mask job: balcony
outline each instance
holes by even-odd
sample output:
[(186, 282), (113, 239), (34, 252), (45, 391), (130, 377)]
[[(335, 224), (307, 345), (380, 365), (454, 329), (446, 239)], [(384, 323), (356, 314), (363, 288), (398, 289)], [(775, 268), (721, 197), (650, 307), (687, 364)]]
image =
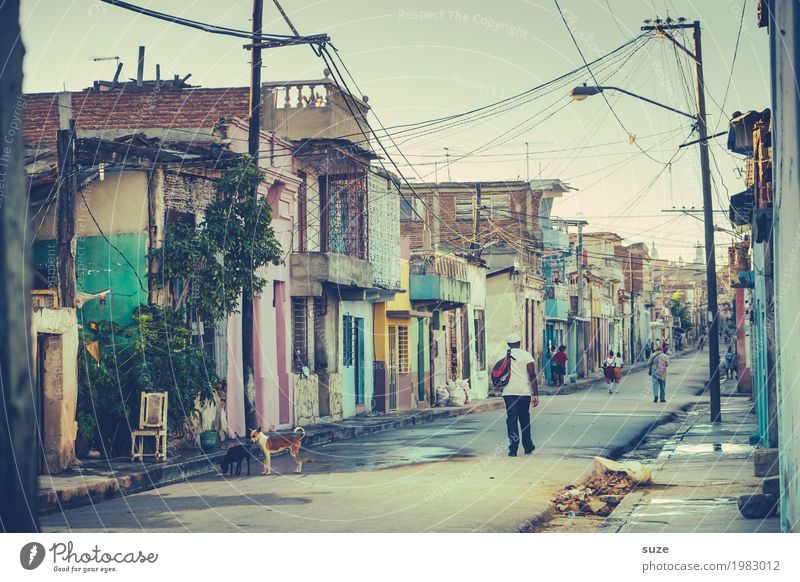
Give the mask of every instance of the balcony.
[(265, 94), (263, 112), (263, 128), (267, 131), (273, 131), (291, 140), (342, 138), (358, 144), (367, 149), (371, 149), (368, 142), (363, 136), (358, 122), (364, 123), (362, 119), (356, 120), (350, 110), (359, 109), (365, 118), (370, 108), (365, 99), (356, 97), (339, 89), (328, 76), (322, 79), (299, 81), (282, 81), (262, 84)]
[(545, 287), (545, 318), (552, 320), (561, 320), (566, 321), (569, 313), (569, 303), (566, 285), (560, 284), (552, 284)]
[(331, 253), (313, 252), (306, 253), (295, 253), (290, 255), (290, 268), (292, 296), (322, 296), (325, 286), (336, 288), (341, 295), (349, 291), (353, 299), (363, 298), (364, 291), (373, 287), (373, 267), (370, 262), (345, 255)]
[(471, 296), (467, 260), (445, 253), (434, 252), (429, 254), (420, 254), (412, 256), (410, 268), (409, 296), (411, 301), (416, 301), (428, 303), (436, 303), (441, 307), (462, 305), (469, 303)]
[(416, 301), (449, 305), (463, 305), (470, 302), (470, 284), (447, 276), (439, 275), (412, 275), (410, 277), (409, 291), (410, 301)]
[(565, 252), (569, 250), (569, 236), (566, 231), (555, 228), (542, 228), (542, 234), (543, 248), (545, 251), (550, 250), (559, 250)]

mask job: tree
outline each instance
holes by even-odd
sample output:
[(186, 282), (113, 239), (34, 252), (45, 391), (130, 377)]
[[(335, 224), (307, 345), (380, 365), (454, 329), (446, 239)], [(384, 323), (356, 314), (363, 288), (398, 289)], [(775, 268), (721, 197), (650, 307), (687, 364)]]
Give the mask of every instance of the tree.
[(160, 263), (160, 284), (171, 284), (182, 287), (182, 292), (176, 296), (174, 307), (179, 310), (184, 306), (195, 311), (200, 318), (207, 322), (219, 320), (237, 311), (242, 294), (251, 295), (261, 293), (267, 280), (256, 273), (262, 266), (283, 264), (281, 245), (274, 235), (271, 206), (264, 198), (255, 198), (249, 195), (264, 179), (264, 175), (252, 162), (250, 156), (244, 156), (239, 164), (227, 171), (217, 185), (219, 199), (206, 208), (202, 221), (197, 225), (186, 222), (177, 222), (170, 226), (162, 246), (149, 254)]
[(681, 299), (680, 295), (673, 295), (673, 300), (670, 309), (674, 322), (673, 327), (678, 328), (683, 332), (691, 328), (692, 326), (692, 320), (691, 313), (687, 305)]

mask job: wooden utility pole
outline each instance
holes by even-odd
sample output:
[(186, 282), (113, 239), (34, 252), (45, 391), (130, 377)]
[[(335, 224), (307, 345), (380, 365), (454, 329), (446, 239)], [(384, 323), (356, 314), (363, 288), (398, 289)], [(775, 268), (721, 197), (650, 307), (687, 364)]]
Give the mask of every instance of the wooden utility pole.
[(582, 320), (585, 317), (583, 311), (583, 295), (584, 291), (583, 268), (583, 223), (579, 221), (576, 245), (577, 273), (577, 299), (576, 314), (579, 318), (579, 328), (583, 331), (578, 339), (577, 344), (576, 351), (580, 350), (578, 356), (579, 358), (576, 367), (577, 373), (582, 376), (585, 376), (587, 372), (584, 367), (586, 366), (586, 330), (585, 332), (586, 322)]
[[(719, 370), (720, 366), (717, 289), (712, 195), (707, 121), (701, 39), (701, 28), (699, 20), (689, 23), (672, 21), (640, 27), (643, 31), (654, 30), (669, 40), (693, 60), (695, 67), (695, 82), (697, 115), (696, 119), (699, 139), (704, 222), (706, 274), (708, 297), (708, 307), (707, 320), (710, 319), (708, 330), (709, 360), (709, 377), (708, 386), (710, 397), (710, 417), (712, 422), (721, 422)], [(677, 29), (690, 29), (693, 33), (693, 51), (685, 47), (668, 32)]]
[(475, 205), (473, 217), (473, 241), (471, 244), (471, 248), (476, 249), (479, 255), (480, 252), (480, 232), (481, 210), (482, 201), (481, 188), (481, 184), (478, 182), (475, 183)]
[(10, 0), (0, 4), (0, 54), (5, 55), (3, 73), (0, 77), (0, 134), (6, 140), (0, 152), (0, 532), (38, 532), (38, 452), (36, 444), (36, 418), (32, 396), (30, 347), (31, 277), (28, 212), (24, 172), (24, 141), (22, 122), (24, 107), (22, 99), (22, 69), (24, 48), (20, 39), (19, 0)]
[(75, 258), (73, 248), (75, 234), (77, 183), (75, 159), (75, 123), (73, 118), (67, 122), (68, 129), (61, 128), (57, 132), (57, 150), (58, 192), (56, 204), (57, 268), (57, 282), (59, 306), (71, 308), (75, 306), (76, 283), (75, 264)]
[[(245, 408), (245, 421), (248, 429), (256, 428), (255, 392), (254, 371), (254, 331), (253, 298), (250, 293), (243, 293), (242, 300), (242, 366)], [(251, 50), (251, 71), (248, 136), (248, 152), (251, 157), (251, 162), (258, 168), (258, 156), (260, 143), (261, 115), (261, 70), (262, 62), (261, 49), (258, 41), (255, 38)], [(253, 0), (252, 25), (252, 33), (259, 36), (262, 32), (263, 6), (263, 0)], [(258, 185), (250, 195), (254, 197), (258, 197)]]

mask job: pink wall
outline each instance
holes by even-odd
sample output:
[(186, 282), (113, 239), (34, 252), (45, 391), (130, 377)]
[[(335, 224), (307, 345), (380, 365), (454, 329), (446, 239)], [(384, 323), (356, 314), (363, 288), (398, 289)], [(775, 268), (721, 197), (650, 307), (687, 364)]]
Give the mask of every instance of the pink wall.
[(228, 436), (232, 438), (237, 434), (241, 436), (246, 436), (248, 430), (245, 426), (244, 403), (242, 379), (241, 336), (241, 314), (234, 314), (228, 317), (227, 332), (227, 355), (228, 359), (227, 376), (227, 396), (226, 411), (228, 423)]
[[(287, 428), (292, 422), (292, 380), (290, 373), (291, 336), (289, 327), (290, 299), (288, 259), (282, 265), (265, 267), (258, 274), (268, 280), (262, 294), (254, 298), (254, 363), (256, 416), (261, 427)], [(273, 209), (273, 228), (287, 259), (293, 243), (292, 237), (297, 194), (301, 181), (293, 171), (290, 144), (267, 133), (262, 133), (259, 164), (267, 179), (258, 192), (266, 197)], [(243, 435), (244, 409), (241, 373), (241, 316), (230, 317), (228, 328), (229, 363), (228, 374), (228, 411), (230, 430)], [(247, 138), (247, 125), (239, 120), (234, 120), (230, 126), (231, 148), (236, 151), (246, 152)]]

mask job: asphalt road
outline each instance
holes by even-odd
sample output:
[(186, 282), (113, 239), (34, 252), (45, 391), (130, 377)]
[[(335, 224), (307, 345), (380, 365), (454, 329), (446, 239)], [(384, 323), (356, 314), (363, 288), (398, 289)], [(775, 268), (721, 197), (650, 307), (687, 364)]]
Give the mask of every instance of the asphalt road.
[(291, 459), (284, 455), (272, 459), (273, 476), (261, 476), (261, 467), (254, 464), (251, 476), (226, 479), (220, 476), (207, 476), (41, 518), (45, 531), (250, 532), (512, 532), (545, 509), (554, 492), (590, 471), (593, 456), (609, 456), (632, 449), (653, 424), (663, 421), (672, 413), (702, 397), (697, 395), (707, 372), (707, 354), (684, 356), (673, 361), (668, 373), (667, 404), (653, 403), (646, 371), (635, 372), (623, 379), (618, 393), (610, 396), (603, 387), (569, 395), (544, 397), (534, 414), (533, 436), (537, 449), (531, 456), (507, 457), (504, 416), (501, 410), (463, 416), (432, 424), (398, 430), (304, 450), (304, 474), (295, 476)]

